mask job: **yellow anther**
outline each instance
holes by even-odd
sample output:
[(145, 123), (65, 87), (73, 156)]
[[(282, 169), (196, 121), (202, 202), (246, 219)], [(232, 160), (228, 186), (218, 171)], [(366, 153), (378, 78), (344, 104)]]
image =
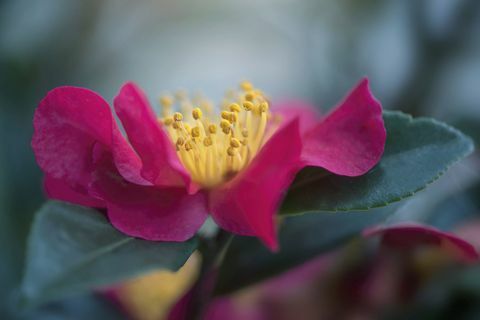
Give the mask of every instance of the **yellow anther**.
[(228, 128), (230, 128), (231, 124), (228, 120), (222, 119), (220, 123), (220, 127), (223, 129)]
[(248, 81), (242, 81), (240, 84), (240, 88), (245, 91), (248, 91), (253, 89), (253, 85)]
[(190, 141), (187, 141), (185, 144), (185, 150), (187, 151), (191, 151), (189, 150), (193, 149), (193, 147)]
[(237, 114), (235, 112), (231, 112), (228, 120), (232, 123), (233, 123), (237, 122), (238, 118)]
[(229, 120), (230, 116), (231, 113), (228, 111), (222, 111), (221, 114), (221, 118), (224, 119)]
[(173, 105), (173, 101), (172, 97), (165, 95), (160, 97), (160, 104), (164, 107), (169, 107)]
[(244, 97), (245, 100), (248, 101), (253, 101), (255, 97), (255, 94), (252, 92), (247, 92)]
[(183, 115), (181, 113), (177, 112), (175, 112), (173, 116), (173, 119), (178, 122), (178, 121), (182, 121), (183, 117)]
[(247, 138), (248, 136), (248, 130), (245, 128), (243, 128), (241, 132), (243, 137)]
[(217, 131), (217, 126), (215, 124), (211, 124), (208, 126), (208, 130), (210, 134), (215, 134)]
[(190, 134), (192, 129), (191, 129), (190, 125), (186, 124), (184, 124), (184, 127), (188, 134), (189, 133)]
[(230, 147), (228, 148), (227, 149), (227, 153), (229, 156), (233, 156), (237, 153), (236, 152), (235, 148), (231, 147)]
[(241, 142), (242, 145), (246, 146), (248, 142), (248, 140), (246, 139), (242, 139)]
[(196, 138), (200, 136), (200, 128), (196, 126), (197, 127), (193, 127), (191, 130), (191, 133), (192, 137)]
[(172, 117), (168, 117), (163, 119), (163, 124), (167, 126), (173, 125), (172, 124), (174, 121)]
[(192, 111), (192, 115), (195, 120), (201, 119), (202, 117), (202, 112), (200, 108), (194, 108)]
[(185, 144), (185, 139), (182, 137), (178, 137), (177, 142), (176, 140), (176, 145), (179, 146), (183, 146), (181, 145)]
[(212, 145), (213, 143), (213, 141), (211, 137), (206, 137), (203, 142), (206, 147), (207, 145), (207, 147)]
[(172, 127), (176, 130), (180, 129), (180, 127), (179, 122), (173, 122)]
[(250, 111), (254, 108), (254, 104), (250, 101), (244, 101), (243, 104), (244, 109), (248, 111)]
[(230, 111), (235, 112), (240, 112), (241, 110), (240, 106), (236, 103), (233, 103), (229, 105), (229, 107)]
[(223, 127), (222, 130), (224, 134), (229, 134), (231, 131), (231, 127)]
[(239, 140), (235, 138), (231, 138), (230, 142), (230, 146), (234, 148), (239, 148), (241, 145)]
[(259, 107), (259, 111), (262, 112), (267, 112), (269, 108), (269, 106), (267, 102), (263, 102), (261, 103), (260, 103)]

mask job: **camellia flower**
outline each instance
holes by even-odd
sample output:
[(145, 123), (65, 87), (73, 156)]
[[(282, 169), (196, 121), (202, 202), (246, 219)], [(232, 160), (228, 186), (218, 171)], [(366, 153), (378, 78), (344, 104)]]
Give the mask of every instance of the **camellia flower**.
[(372, 96), (368, 86), (368, 79), (364, 79), (337, 108), (324, 118), (318, 118), (314, 110), (298, 103), (285, 104), (270, 108), (269, 101), (262, 92), (244, 81), (238, 90), (227, 93), (218, 115), (206, 99), (199, 97), (191, 98), (185, 93), (161, 97), (162, 114), (159, 118), (151, 108), (143, 92), (133, 83), (124, 84), (114, 101), (114, 109), (123, 126), (126, 136), (122, 134), (106, 101), (96, 93), (87, 89), (69, 86), (56, 88), (48, 93), (35, 112), (32, 145), (38, 164), (45, 173), (45, 188), (49, 197), (90, 207), (105, 208), (110, 222), (119, 230), (128, 235), (156, 241), (186, 241), (202, 226), (209, 213), (221, 228), (236, 234), (259, 237), (272, 251), (277, 248), (275, 214), (284, 194), (298, 171), (306, 166), (319, 166), (337, 175), (356, 176), (364, 174), (378, 162), (383, 152), (386, 136), (380, 103)]

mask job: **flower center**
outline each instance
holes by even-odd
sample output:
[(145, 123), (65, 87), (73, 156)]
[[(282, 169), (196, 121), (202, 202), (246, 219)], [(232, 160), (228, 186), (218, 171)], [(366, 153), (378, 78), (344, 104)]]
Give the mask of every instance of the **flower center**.
[(241, 82), (239, 90), (231, 90), (227, 92), (220, 106), (220, 112), (215, 112), (212, 102), (199, 95), (190, 98), (186, 92), (179, 92), (173, 96), (165, 95), (160, 98), (163, 116), (161, 120), (167, 129), (170, 137), (175, 145), (180, 160), (190, 173), (194, 181), (207, 188), (217, 185), (231, 178), (250, 163), (266, 139), (271, 128), (267, 128), (267, 122), (270, 118), (269, 103), (261, 91), (253, 87), (251, 82)]

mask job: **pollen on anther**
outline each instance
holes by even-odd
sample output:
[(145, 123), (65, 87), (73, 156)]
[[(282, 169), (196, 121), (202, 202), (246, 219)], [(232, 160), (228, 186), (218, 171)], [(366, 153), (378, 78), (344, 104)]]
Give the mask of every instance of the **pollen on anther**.
[(247, 92), (244, 97), (246, 101), (253, 101), (255, 97), (254, 93), (250, 92)]
[(208, 127), (208, 130), (210, 134), (215, 134), (217, 132), (217, 128), (216, 125), (212, 124), (211, 123)]
[(227, 148), (227, 154), (230, 156), (234, 156), (236, 153), (235, 148), (231, 147)]
[(181, 113), (177, 112), (175, 112), (173, 118), (174, 120), (178, 122), (178, 121), (182, 121), (183, 117), (183, 115)]
[(176, 145), (179, 146), (181, 146), (185, 144), (185, 141), (183, 137), (178, 137), (177, 142), (176, 140)]
[(240, 88), (245, 91), (248, 91), (253, 89), (253, 84), (248, 81), (242, 81), (240, 84)]
[(212, 145), (213, 143), (213, 141), (211, 137), (205, 137), (204, 141), (203, 142), (206, 147), (207, 145), (207, 147)]
[(243, 104), (244, 109), (248, 111), (251, 111), (254, 107), (253, 103), (249, 101), (244, 101)]
[(200, 128), (198, 127), (194, 127), (191, 129), (191, 133), (192, 137), (196, 138), (200, 136)]
[(230, 128), (231, 123), (228, 120), (222, 119), (220, 123), (220, 127), (223, 129), (228, 128)]
[(173, 99), (169, 96), (165, 95), (165, 96), (160, 97), (160, 104), (164, 107), (169, 107), (173, 105)]
[(240, 106), (236, 103), (233, 103), (229, 105), (229, 107), (230, 111), (235, 112), (240, 112), (241, 110)]
[(200, 108), (194, 108), (192, 111), (192, 115), (195, 120), (201, 119), (202, 117), (202, 112)]
[(164, 119), (163, 120), (164, 125), (168, 126), (172, 125), (173, 121), (174, 121), (173, 118), (169, 117), (168, 117)]
[(239, 148), (241, 145), (239, 140), (235, 138), (231, 138), (230, 142), (230, 146), (234, 148)]
[(228, 120), (230, 117), (230, 112), (228, 111), (222, 111), (221, 114), (221, 118), (224, 119)]

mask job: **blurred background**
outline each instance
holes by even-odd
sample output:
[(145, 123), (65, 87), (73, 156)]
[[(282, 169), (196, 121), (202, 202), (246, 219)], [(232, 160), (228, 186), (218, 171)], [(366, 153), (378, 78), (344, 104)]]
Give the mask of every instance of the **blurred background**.
[[(244, 79), (250, 80), (274, 99), (299, 98), (309, 101), (327, 111), (364, 75), (370, 78), (373, 91), (386, 109), (397, 109), (419, 116), (431, 116), (461, 128), (480, 143), (480, 0), (421, 0), (417, 1), (371, 0), (358, 1), (352, 0), (256, 0), (234, 1), (227, 0), (183, 1), (151, 0), (144, 1), (110, 0), (67, 1), (63, 0), (2, 0), (0, 4), (0, 319), (41, 318), (40, 313), (34, 316), (21, 316), (12, 310), (12, 298), (21, 276), (26, 239), (33, 213), (43, 202), (40, 171), (36, 165), (30, 145), (33, 112), (40, 99), (52, 88), (63, 84), (89, 87), (111, 101), (122, 83), (131, 79), (144, 88), (152, 101), (166, 91), (180, 88), (199, 89), (218, 101), (225, 91)], [(453, 227), (475, 218), (480, 208), (479, 160), (478, 153), (453, 168), (448, 174), (403, 207), (406, 217), (413, 215), (435, 216), (435, 225)], [(49, 306), (39, 311), (47, 319), (103, 319), (114, 311), (111, 305), (92, 296)], [(480, 273), (476, 272), (475, 280), (480, 281)], [(480, 296), (479, 289), (473, 295)]]

